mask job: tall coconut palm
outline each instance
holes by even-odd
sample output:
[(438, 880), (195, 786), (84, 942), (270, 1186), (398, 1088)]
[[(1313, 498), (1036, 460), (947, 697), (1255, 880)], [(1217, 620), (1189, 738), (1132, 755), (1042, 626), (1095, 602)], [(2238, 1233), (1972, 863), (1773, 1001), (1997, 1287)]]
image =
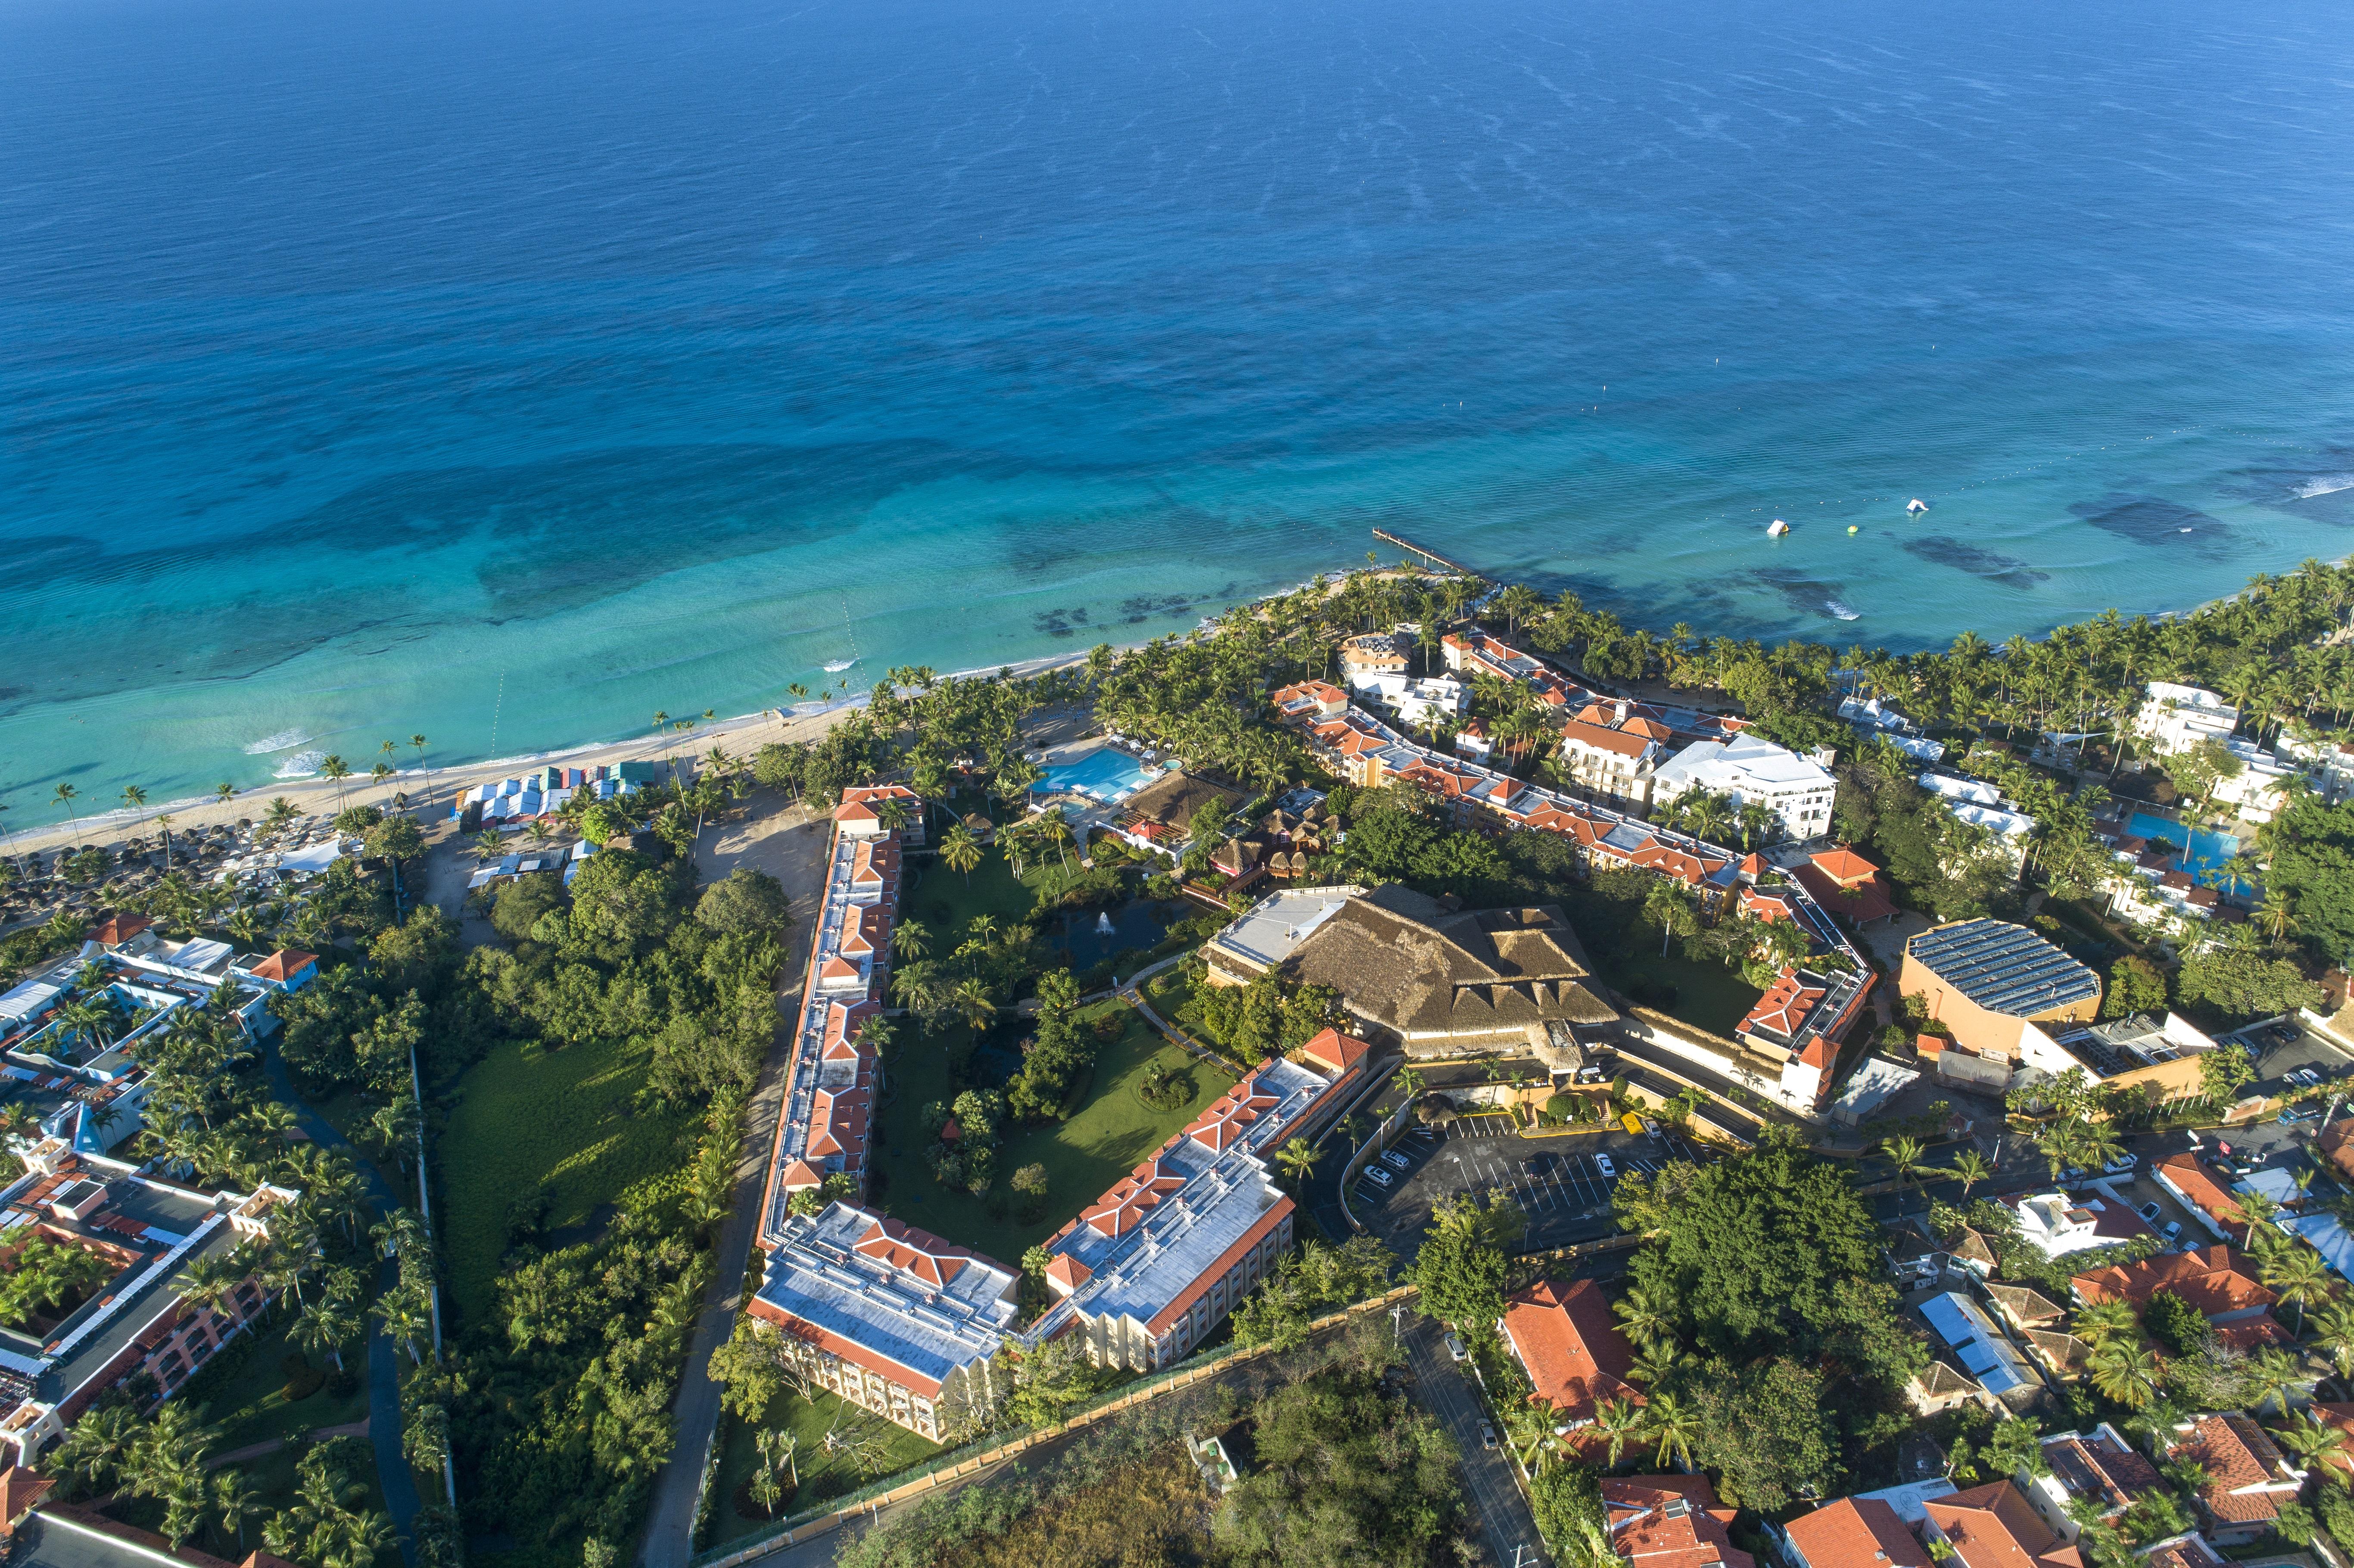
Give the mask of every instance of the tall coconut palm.
[(2260, 1269), (2262, 1281), (2282, 1300), (2293, 1303), (2296, 1308), (2295, 1334), (2302, 1337), (2306, 1309), (2310, 1303), (2329, 1298), (2332, 1291), (2328, 1270), (2318, 1254), (2305, 1245), (2280, 1248), (2264, 1260)]
[(1296, 1183), (1304, 1183), (1322, 1157), (1322, 1151), (1304, 1138), (1295, 1136), (1276, 1150), (1276, 1161)]
[(1993, 1169), (1983, 1156), (1975, 1150), (1967, 1150), (1955, 1158), (1949, 1172), (1961, 1183), (1966, 1202), (1973, 1187), (1979, 1182), (1988, 1179), (1993, 1173)]
[(981, 863), (983, 853), (977, 840), (968, 828), (960, 823), (949, 829), (943, 836), (938, 852), (939, 858), (952, 869), (963, 874), (969, 886), (970, 872)]
[(1646, 1410), (1644, 1434), (1647, 1439), (1658, 1442), (1656, 1463), (1665, 1466), (1672, 1456), (1680, 1464), (1690, 1465), (1691, 1441), (1701, 1434), (1697, 1413), (1685, 1407), (1672, 1393), (1660, 1393), (1652, 1397)]
[(2089, 1363), (2092, 1379), (2097, 1391), (2114, 1402), (2137, 1411), (2149, 1404), (2158, 1395), (2162, 1364), (2155, 1351), (2146, 1345), (2117, 1337), (2095, 1351)]
[(1673, 1344), (1674, 1327), (1667, 1303), (1656, 1299), (1653, 1293), (1638, 1287), (1629, 1289), (1612, 1309), (1620, 1321), (1622, 1331), (1638, 1344), (1647, 1347), (1662, 1342)]
[(67, 809), (77, 832), (79, 829), (78, 815), (73, 811), (71, 803), (79, 792), (71, 783), (62, 782), (56, 786), (53, 798)]
[[(125, 809), (134, 813), (143, 810), (148, 795), (143, 787), (133, 784), (123, 787), (121, 795)], [(134, 820), (134, 832), (140, 823)]]
[(2354, 1456), (2349, 1457), (2346, 1430), (2319, 1417), (2309, 1408), (2273, 1433), (2284, 1446), (2297, 1457), (2299, 1467), (2311, 1474), (2317, 1470), (2321, 1478), (2343, 1490), (2354, 1488)]
[(1919, 1139), (1906, 1134), (1883, 1140), (1881, 1151), (1893, 1168), (1900, 1189), (1910, 1181), (1914, 1174), (1923, 1168), (1925, 1147)]
[(338, 811), (343, 809), (345, 800), (344, 782), (350, 775), (352, 770), (348, 764), (338, 754), (330, 754), (322, 759), (318, 768), (321, 774), (336, 785)]
[(1608, 1440), (1608, 1465), (1617, 1466), (1628, 1443), (1640, 1438), (1645, 1420), (1643, 1407), (1631, 1399), (1621, 1398), (1603, 1401), (1596, 1405), (1594, 1421), (1597, 1432)]
[(921, 959), (931, 947), (931, 934), (928, 928), (919, 921), (910, 919), (900, 923), (894, 929), (892, 936), (893, 948), (899, 958), (909, 960)]

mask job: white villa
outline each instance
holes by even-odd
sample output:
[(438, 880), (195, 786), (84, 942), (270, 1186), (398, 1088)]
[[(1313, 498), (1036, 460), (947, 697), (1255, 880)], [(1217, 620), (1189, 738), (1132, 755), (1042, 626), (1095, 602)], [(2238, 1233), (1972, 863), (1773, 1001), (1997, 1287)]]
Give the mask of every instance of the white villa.
[(1697, 741), (1660, 765), (1653, 780), (1652, 800), (1663, 804), (1695, 788), (1730, 796), (1737, 807), (1755, 801), (1774, 811), (1788, 839), (1804, 842), (1828, 833), (1837, 783), (1826, 766), (1754, 736), (1742, 735), (1725, 742)]

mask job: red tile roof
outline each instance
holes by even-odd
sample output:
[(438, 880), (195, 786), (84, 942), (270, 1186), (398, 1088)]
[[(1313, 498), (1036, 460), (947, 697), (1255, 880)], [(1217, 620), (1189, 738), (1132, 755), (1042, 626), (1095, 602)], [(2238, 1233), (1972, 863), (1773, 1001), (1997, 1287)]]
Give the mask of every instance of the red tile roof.
[(1368, 1042), (1340, 1033), (1337, 1030), (1327, 1028), (1297, 1049), (1296, 1054), (1304, 1057), (1310, 1063), (1326, 1068), (1336, 1076), (1356, 1066), (1373, 1048)]
[(1257, 1070), (1232, 1086), (1184, 1128), (1182, 1133), (1213, 1152), (1222, 1152), (1238, 1140), (1252, 1124), (1280, 1104), (1280, 1097), (1258, 1089)]
[(2203, 1415), (2168, 1448), (2168, 1458), (2196, 1460), (2207, 1469), (2209, 1479), (2199, 1494), (2199, 1501), (2218, 1520), (2237, 1524), (2277, 1520), (2280, 1502), (2296, 1495), (2298, 1486), (2279, 1449), (2255, 1423), (2242, 1414)]
[(110, 947), (129, 941), (153, 926), (154, 919), (144, 914), (115, 915), (86, 933), (86, 939)]
[(1809, 985), (1794, 969), (1785, 966), (1771, 990), (1762, 996), (1740, 1026), (1740, 1033), (1761, 1032), (1787, 1042), (1795, 1038), (1815, 1009), (1828, 993), (1824, 988)]
[(1141, 1223), (1146, 1213), (1160, 1202), (1163, 1196), (1183, 1187), (1186, 1177), (1177, 1166), (1165, 1164), (1157, 1154), (1105, 1193), (1096, 1204), (1082, 1212), (1080, 1219), (1106, 1236), (1117, 1237)]
[(933, 1287), (943, 1287), (980, 1255), (895, 1219), (881, 1217), (854, 1246), (857, 1253), (913, 1275)]
[(1728, 1531), (1736, 1511), (1721, 1506), (1711, 1484), (1703, 1476), (1651, 1476), (1605, 1478), (1599, 1483), (1612, 1542), (1621, 1558), (1639, 1568), (1755, 1568), (1755, 1557), (1733, 1545)]
[(1785, 1528), (1791, 1544), (1812, 1568), (1930, 1568), (1931, 1555), (1889, 1504), (1876, 1498), (1848, 1498), (1836, 1500), (1790, 1521)]
[(1832, 850), (1810, 856), (1810, 863), (1833, 882), (1843, 886), (1866, 882), (1878, 875), (1881, 868), (1843, 845)]
[(1926, 1519), (1948, 1542), (1966, 1568), (2084, 1568), (2084, 1560), (2075, 1546), (2064, 1545), (2017, 1487), (2006, 1479), (1925, 1502)]
[(257, 978), (285, 983), (307, 967), (316, 965), (316, 955), (295, 949), (280, 949), (255, 964), (251, 971)]
[(2247, 1225), (2238, 1203), (2224, 1181), (2190, 1152), (2179, 1152), (2158, 1161), (2157, 1169), (2191, 1202), (2214, 1220), (2236, 1241), (2245, 1241)]
[(2166, 1254), (2128, 1266), (2112, 1266), (2075, 1277), (2072, 1282), (2077, 1298), (2087, 1306), (2115, 1298), (2129, 1301), (2138, 1309), (2159, 1288), (2168, 1289), (2211, 1319), (2272, 1307), (2276, 1298), (2262, 1284), (2243, 1255), (2232, 1247), (2216, 1245), (2180, 1254)]
[(1531, 1400), (1552, 1405), (1564, 1425), (1580, 1425), (1594, 1419), (1596, 1406), (1606, 1399), (1625, 1399), (1643, 1404), (1643, 1395), (1625, 1380), (1633, 1351), (1618, 1330), (1601, 1287), (1590, 1279), (1567, 1284), (1546, 1279), (1509, 1298), (1503, 1325), (1507, 1340), (1534, 1385)]

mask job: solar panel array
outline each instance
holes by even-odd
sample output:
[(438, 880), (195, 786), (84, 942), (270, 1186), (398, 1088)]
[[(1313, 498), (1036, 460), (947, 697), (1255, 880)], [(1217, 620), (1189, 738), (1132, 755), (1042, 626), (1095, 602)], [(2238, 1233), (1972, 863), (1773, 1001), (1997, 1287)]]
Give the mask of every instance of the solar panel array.
[(2026, 1017), (2098, 997), (2101, 983), (2093, 971), (2025, 927), (1988, 918), (1978, 918), (1934, 929), (1911, 938), (1909, 954), (1980, 1009), (2006, 1015)]

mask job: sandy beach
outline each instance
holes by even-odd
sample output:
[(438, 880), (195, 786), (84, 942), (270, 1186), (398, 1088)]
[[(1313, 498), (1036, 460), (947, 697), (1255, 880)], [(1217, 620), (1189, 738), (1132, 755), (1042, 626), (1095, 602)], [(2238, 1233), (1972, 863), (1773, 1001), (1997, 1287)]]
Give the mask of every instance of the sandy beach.
[[(772, 743), (814, 741), (868, 700), (862, 692), (819, 709), (813, 703), (797, 710), (771, 710), (700, 724), (690, 730), (450, 766), (403, 768), (382, 785), (357, 772), (343, 781), (340, 793), (345, 804), (387, 804), (395, 792), (406, 792), (420, 816), (429, 821), (444, 816), (451, 790), (554, 763), (588, 768), (635, 759), (702, 757), (716, 745), (737, 757), (748, 758), (761, 747)], [(274, 799), (284, 797), (307, 814), (335, 810), (337, 784), (322, 777), (306, 777), (246, 791), (225, 802), (207, 796), (128, 809), (80, 812), (79, 821), (14, 830), (12, 842), (0, 846), (11, 854), (152, 835), (156, 818), (170, 815), (175, 829), (258, 819)], [(1003, 668), (1021, 677), (1084, 662), (1085, 654), (1065, 653), (1002, 667), (955, 673), (958, 678), (997, 674)]]

